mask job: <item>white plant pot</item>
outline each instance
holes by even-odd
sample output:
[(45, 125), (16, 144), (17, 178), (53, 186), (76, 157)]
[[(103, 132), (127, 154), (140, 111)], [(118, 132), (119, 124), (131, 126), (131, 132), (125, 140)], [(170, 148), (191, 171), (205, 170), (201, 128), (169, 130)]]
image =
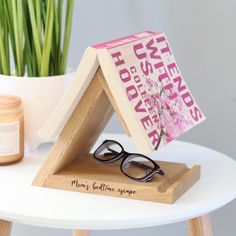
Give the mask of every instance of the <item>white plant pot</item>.
[(22, 99), (24, 111), (25, 131), (25, 144), (26, 148), (31, 150), (37, 148), (40, 144), (54, 140), (45, 140), (43, 137), (39, 136), (38, 132), (43, 126), (50, 116), (54, 110), (56, 106), (62, 97), (66, 89), (75, 74), (73, 73), (63, 75), (58, 76), (42, 77), (21, 77), (0, 75), (0, 94), (7, 94), (19, 96)]

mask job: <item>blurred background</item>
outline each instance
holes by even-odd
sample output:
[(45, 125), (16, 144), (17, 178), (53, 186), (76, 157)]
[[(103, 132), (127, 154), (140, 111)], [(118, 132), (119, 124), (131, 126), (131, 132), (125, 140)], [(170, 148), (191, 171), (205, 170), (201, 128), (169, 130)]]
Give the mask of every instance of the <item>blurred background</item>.
[[(232, 0), (119, 0), (102, 0), (98, 1), (90, 0), (75, 0), (75, 4), (69, 63), (75, 70), (78, 65), (82, 55), (87, 46), (146, 30), (165, 32), (172, 47), (176, 59), (184, 78), (199, 106), (207, 118), (205, 122), (183, 135), (178, 139), (199, 144), (223, 152), (236, 160), (235, 136), (236, 126), (236, 81), (235, 77), (236, 67), (235, 63), (236, 43), (236, 1)], [(182, 236), (187, 235), (187, 228), (185, 222), (164, 226), (139, 229), (112, 231), (92, 231), (92, 236), (121, 236), (143, 235)], [(236, 200), (223, 208), (210, 214), (214, 236), (235, 236)], [(13, 228), (13, 236), (25, 235), (64, 236), (71, 235), (71, 231), (50, 229), (19, 225), (15, 224)], [(124, 133), (115, 115), (107, 127), (106, 132)]]

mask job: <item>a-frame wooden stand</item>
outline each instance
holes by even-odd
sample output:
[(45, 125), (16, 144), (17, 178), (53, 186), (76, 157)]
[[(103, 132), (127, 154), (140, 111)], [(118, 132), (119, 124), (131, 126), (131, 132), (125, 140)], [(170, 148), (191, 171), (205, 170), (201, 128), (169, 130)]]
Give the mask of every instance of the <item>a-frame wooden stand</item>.
[(99, 67), (92, 81), (86, 90), (55, 144), (50, 151), (47, 158), (33, 182), (33, 185), (47, 187), (101, 194), (153, 201), (168, 203), (172, 203), (177, 199), (195, 183), (200, 178), (200, 166), (195, 166), (190, 169), (184, 164), (165, 162), (158, 162), (161, 167), (166, 173), (165, 177), (157, 176), (150, 182), (146, 183), (141, 183), (130, 180), (121, 173), (119, 169), (119, 164), (109, 164), (109, 169), (105, 163), (98, 162), (91, 157), (90, 151), (115, 110), (126, 132), (129, 135), (128, 125), (124, 123), (120, 112), (107, 85), (101, 69)]
[(111, 104), (103, 88), (101, 81), (104, 79), (100, 68), (96, 73), (93, 79), (74, 111), (59, 137), (50, 151), (48, 157), (33, 182), (33, 185), (44, 186), (48, 186), (47, 181), (56, 173), (61, 170), (69, 164), (73, 162), (78, 156), (82, 157), (89, 154), (89, 152), (114, 112)]

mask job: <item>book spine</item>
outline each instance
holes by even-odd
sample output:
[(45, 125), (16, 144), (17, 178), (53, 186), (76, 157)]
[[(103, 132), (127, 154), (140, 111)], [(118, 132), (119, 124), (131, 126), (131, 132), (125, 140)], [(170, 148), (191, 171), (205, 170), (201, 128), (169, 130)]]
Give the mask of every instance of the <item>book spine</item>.
[(88, 47), (83, 56), (76, 72), (73, 80), (69, 86), (61, 100), (52, 114), (48, 121), (47, 121), (39, 132), (40, 136), (48, 140), (50, 140), (58, 136), (69, 119), (80, 99), (83, 94), (90, 83), (93, 77), (99, 66), (96, 53), (97, 50), (91, 47)]

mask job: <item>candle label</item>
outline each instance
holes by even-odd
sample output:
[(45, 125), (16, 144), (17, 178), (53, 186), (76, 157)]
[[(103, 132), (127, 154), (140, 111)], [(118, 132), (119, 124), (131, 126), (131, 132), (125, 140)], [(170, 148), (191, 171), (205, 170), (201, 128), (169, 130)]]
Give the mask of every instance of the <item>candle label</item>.
[(0, 157), (2, 156), (19, 154), (20, 148), (20, 144), (19, 146), (20, 140), (20, 123), (18, 122), (13, 122), (9, 123), (1, 123), (0, 126)]

